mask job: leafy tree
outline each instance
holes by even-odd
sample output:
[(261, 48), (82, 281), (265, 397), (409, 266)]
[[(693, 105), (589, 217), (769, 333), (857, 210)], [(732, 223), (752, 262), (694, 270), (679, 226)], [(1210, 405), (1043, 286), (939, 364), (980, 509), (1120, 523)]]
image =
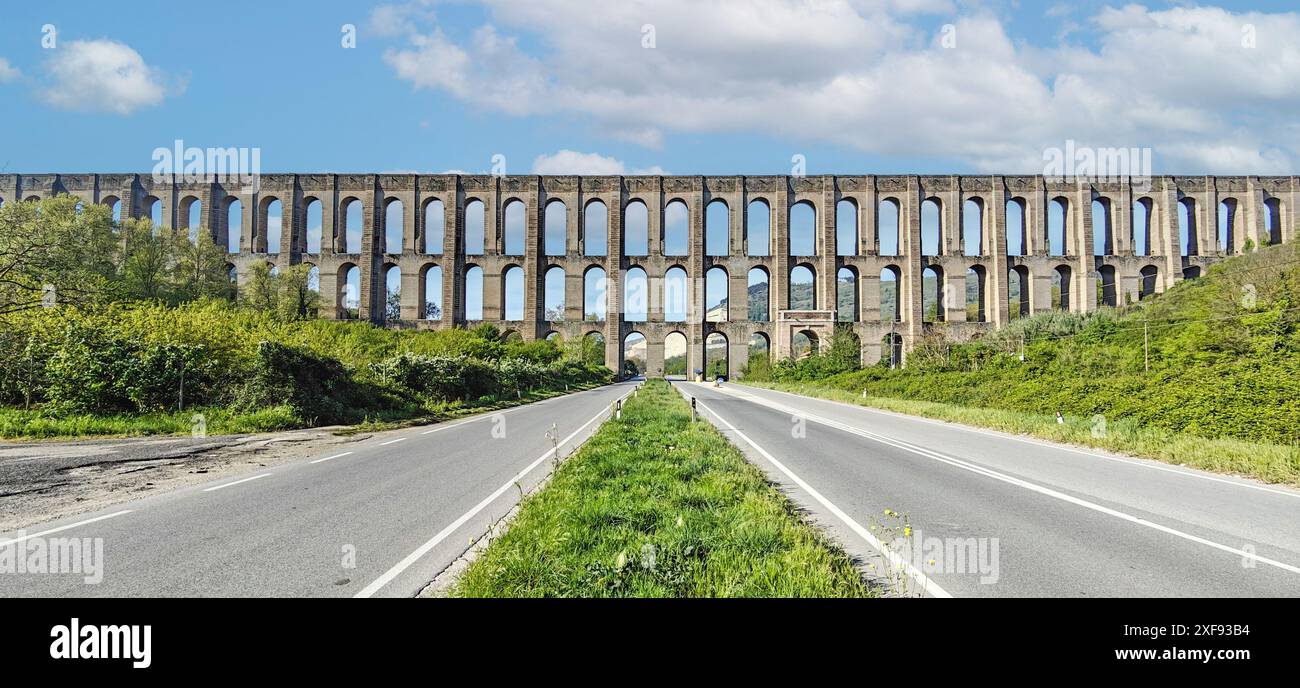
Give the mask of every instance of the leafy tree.
[(275, 311), (278, 317), (286, 321), (306, 320), (317, 316), (319, 309), (319, 292), (312, 288), (311, 265), (297, 264), (282, 270), (272, 278), (276, 301)]
[(171, 238), (171, 264), (169, 276), (173, 292), (172, 299), (176, 303), (206, 298), (230, 298), (233, 294), (227, 270), (227, 252), (216, 244), (208, 232), (200, 230), (194, 240), (190, 239), (187, 231), (174, 231), (169, 233)]
[(245, 281), (239, 291), (239, 299), (241, 304), (249, 308), (272, 313), (276, 312), (277, 300), (275, 279), (272, 273), (272, 265), (260, 261), (254, 263), (249, 267)]
[(73, 196), (61, 195), (37, 201), (7, 203), (0, 208), (0, 314), (16, 312), (58, 303), (82, 305), (111, 300), (115, 294), (117, 268), (114, 262), (118, 244), (110, 209), (101, 205), (85, 205)]

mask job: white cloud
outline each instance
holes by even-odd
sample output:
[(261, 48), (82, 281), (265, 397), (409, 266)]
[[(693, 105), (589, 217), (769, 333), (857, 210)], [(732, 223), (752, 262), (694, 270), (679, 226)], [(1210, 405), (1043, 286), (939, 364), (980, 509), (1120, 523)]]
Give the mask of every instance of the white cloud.
[(161, 71), (146, 64), (140, 54), (125, 44), (107, 39), (63, 42), (46, 65), (50, 82), (41, 95), (46, 102), (60, 109), (110, 112), (127, 115), (141, 108), (158, 105), (168, 94), (167, 78)]
[(15, 80), (21, 76), (21, 72), (18, 68), (11, 66), (6, 58), (0, 58), (0, 84), (7, 83)]
[(595, 153), (585, 153), (564, 149), (552, 154), (539, 156), (534, 160), (532, 170), (534, 174), (550, 175), (566, 174), (596, 176), (605, 175), (661, 175), (666, 174), (660, 166), (636, 169), (629, 172), (624, 162), (612, 157), (605, 156)]
[[(872, 154), (959, 159), (983, 171), (1040, 172), (1043, 149), (1072, 140), (1085, 147), (1152, 147), (1163, 170), (1213, 173), (1289, 171), (1300, 158), (1300, 140), (1288, 136), (1300, 98), (1300, 14), (1241, 14), (1205, 7), (1153, 11), (1137, 5), (1103, 9), (1087, 20), (1096, 33), (1091, 48), (1067, 43), (1068, 27), (1052, 45), (1038, 46), (1011, 38), (994, 14), (972, 9), (955, 19), (957, 47), (944, 49), (929, 20), (919, 21), (915, 14), (959, 11), (945, 0), (733, 0), (706, 4), (687, 0), (630, 0), (596, 5), (568, 0), (484, 0), (492, 19), (463, 40), (426, 24), (385, 55), (397, 75), (417, 87), (444, 91), (474, 106), (519, 116), (550, 115), (588, 118), (598, 133), (656, 149), (671, 132), (763, 133), (798, 142), (832, 143)], [(642, 26), (653, 25), (655, 48), (642, 48)], [(1242, 41), (1253, 30), (1254, 48)]]

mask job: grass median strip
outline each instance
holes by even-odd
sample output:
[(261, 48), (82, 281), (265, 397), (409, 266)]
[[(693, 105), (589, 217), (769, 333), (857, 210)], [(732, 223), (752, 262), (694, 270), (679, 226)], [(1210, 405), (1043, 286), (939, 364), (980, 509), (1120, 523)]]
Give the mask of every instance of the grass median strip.
[(561, 468), (545, 488), (525, 500), (511, 527), (464, 571), (451, 594), (468, 597), (865, 597), (874, 595), (849, 557), (801, 518), (790, 501), (722, 435), (706, 422), (691, 423), (688, 405), (666, 382), (654, 380), (625, 403), (621, 420), (610, 420)]

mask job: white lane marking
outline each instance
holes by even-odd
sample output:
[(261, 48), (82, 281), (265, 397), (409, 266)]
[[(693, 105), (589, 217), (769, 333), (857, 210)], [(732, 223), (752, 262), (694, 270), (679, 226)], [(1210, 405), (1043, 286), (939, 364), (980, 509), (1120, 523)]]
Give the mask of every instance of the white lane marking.
[(1167, 534), (1291, 572), (1300, 575), (1300, 567), (1295, 566), (1213, 541), (1064, 493), (951, 456), (855, 427), (851, 425), (812, 414), (768, 400), (750, 396), (747, 400), (753, 403), (796, 415), (811, 421), (880, 442), (928, 458), (1020, 487)]
[(949, 598), (953, 596), (906, 560), (885, 545), (860, 524), (732, 424), (702, 402), (697, 401), (697, 405), (715, 417), (732, 432), (743, 440), (851, 529), (890, 562), (890, 564), (905, 572), (907, 576), (917, 583), (923, 591), (937, 598)]
[(385, 446), (393, 444), (404, 441), (409, 438), (405, 437), (401, 437), (392, 440), (380, 443), (379, 447), (380, 446)]
[(273, 475), (269, 472), (234, 481), (213, 487), (203, 489), (202, 492), (210, 492), (258, 479)]
[[(504, 484), (446, 527), (356, 594), (353, 598), (369, 598), (424, 556), (440, 543), (520, 481), (543, 462), (553, 457), (555, 450), (548, 450)], [(606, 415), (609, 410), (603, 409), (598, 414), (589, 420), (567, 437), (560, 441), (558, 446), (563, 446), (593, 423)], [(620, 398), (625, 399), (627, 394)]]
[[(946, 421), (840, 401), (778, 390), (756, 387), (756, 389), (799, 398), (830, 403), (861, 411), (915, 421), (952, 429), (1041, 446), (1047, 448), (1066, 451), (1086, 456), (1208, 481), (1300, 499), (1300, 492), (1283, 490), (1267, 486), (1205, 474), (1196, 469), (1190, 469), (1158, 464), (1155, 459), (1138, 459), (1106, 454), (1065, 444), (1021, 436), (1012, 433), (979, 428), (962, 423)], [(757, 397), (761, 395), (745, 395)]]
[(452, 429), (483, 419), (492, 417), (492, 415), (484, 415), (472, 419), (448, 425), (444, 425), (421, 433), (423, 435), (427, 435), (450, 429)]
[(133, 510), (128, 509), (84, 520), (74, 523), (11, 539), (0, 540), (0, 547), (8, 546), (13, 544), (17, 544), (29, 539), (64, 531), (81, 526), (105, 520), (133, 512)]
[(346, 456), (353, 454), (353, 452), (349, 451), (338, 454), (314, 460), (308, 462), (311, 464), (316, 464), (328, 461)]

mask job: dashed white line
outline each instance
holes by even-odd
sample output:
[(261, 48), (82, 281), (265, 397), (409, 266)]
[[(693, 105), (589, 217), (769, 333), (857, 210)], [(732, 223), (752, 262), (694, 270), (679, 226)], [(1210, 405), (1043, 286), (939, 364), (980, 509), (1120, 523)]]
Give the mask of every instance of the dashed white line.
[(404, 441), (408, 439), (407, 437), (401, 437), (392, 440), (380, 443), (379, 447), (380, 446), (385, 446), (393, 444)]
[(266, 477), (273, 474), (268, 472), (235, 481), (212, 487), (203, 489), (202, 492), (210, 492), (219, 490), (236, 485)]
[(316, 464), (347, 456), (354, 453), (350, 451), (310, 461), (309, 464)]
[(133, 512), (129, 509), (115, 512), (66, 525), (31, 534), (27, 534), (17, 538), (0, 540), (0, 548), (14, 544), (20, 543), (26, 540), (68, 530), (74, 528), (88, 524), (102, 521)]

